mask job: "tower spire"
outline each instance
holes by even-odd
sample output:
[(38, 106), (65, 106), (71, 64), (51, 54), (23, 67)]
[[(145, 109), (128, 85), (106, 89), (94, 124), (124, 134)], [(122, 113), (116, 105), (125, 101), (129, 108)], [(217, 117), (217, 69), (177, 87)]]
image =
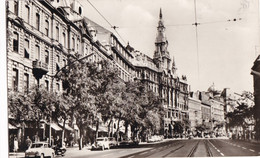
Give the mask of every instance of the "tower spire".
[(160, 11), (159, 18), (162, 19), (162, 12), (160, 7)]
[(157, 66), (160, 67), (165, 70), (170, 70), (170, 61), (171, 61), (168, 50), (167, 51), (168, 43), (166, 36), (165, 31), (164, 21), (162, 17), (162, 10), (160, 7), (159, 18), (157, 29), (157, 33), (155, 41), (155, 46), (154, 59), (156, 63)]

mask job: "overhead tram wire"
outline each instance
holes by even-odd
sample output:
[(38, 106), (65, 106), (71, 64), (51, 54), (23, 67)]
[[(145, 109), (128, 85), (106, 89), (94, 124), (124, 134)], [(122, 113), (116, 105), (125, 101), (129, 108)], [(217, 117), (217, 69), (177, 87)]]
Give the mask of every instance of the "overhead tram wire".
[(112, 25), (101, 13), (89, 0), (87, 0), (88, 2), (99, 14), (110, 26), (113, 30), (114, 28), (114, 30), (124, 43), (126, 44), (125, 40), (123, 39), (121, 35), (120, 35), (116, 29), (117, 28), (119, 27), (117, 27)]
[(198, 78), (198, 84), (200, 88), (200, 73), (199, 60), (199, 56), (198, 41), (198, 33), (197, 26), (201, 24), (199, 23), (197, 23), (197, 19), (196, 4), (196, 0), (194, 0), (194, 5), (195, 19), (195, 23), (191, 25), (195, 25), (196, 33), (196, 44), (197, 58), (197, 64)]

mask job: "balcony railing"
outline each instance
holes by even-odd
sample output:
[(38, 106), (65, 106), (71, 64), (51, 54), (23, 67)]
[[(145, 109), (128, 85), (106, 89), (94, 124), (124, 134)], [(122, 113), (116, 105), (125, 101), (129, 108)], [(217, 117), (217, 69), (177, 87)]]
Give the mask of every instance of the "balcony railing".
[(36, 60), (34, 61), (33, 62), (33, 67), (34, 69), (38, 69), (43, 71), (48, 72), (48, 64), (46, 63), (42, 63), (44, 62)]

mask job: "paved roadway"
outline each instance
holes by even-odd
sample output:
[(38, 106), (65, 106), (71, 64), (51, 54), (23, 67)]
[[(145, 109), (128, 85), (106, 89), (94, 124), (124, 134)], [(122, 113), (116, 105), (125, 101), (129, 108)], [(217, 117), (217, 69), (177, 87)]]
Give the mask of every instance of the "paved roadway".
[(142, 144), (137, 147), (129, 148), (123, 148), (113, 149), (102, 151), (91, 151), (84, 149), (81, 151), (76, 150), (67, 152), (64, 158), (107, 158), (105, 157), (112, 158), (136, 158), (153, 157), (157, 158), (162, 157), (209, 157), (214, 156), (212, 157), (243, 156), (260, 156), (260, 144), (236, 140), (220, 139), (194, 139), (190, 140), (171, 140), (153, 144)]
[[(64, 157), (63, 158), (145, 158), (145, 157), (149, 158), (154, 157), (154, 158), (169, 157), (214, 157), (245, 156), (260, 156), (260, 143), (252, 143), (239, 140), (219, 139), (192, 139), (190, 140), (166, 140), (166, 141), (148, 144), (140, 144), (139, 146), (130, 148), (121, 148), (113, 149), (102, 151), (91, 151), (85, 148), (80, 151), (76, 148), (72, 149), (68, 149)], [(56, 158), (62, 158), (61, 156), (56, 156)], [(15, 156), (8, 155), (12, 158)], [(21, 154), (21, 157), (24, 156), (24, 154)], [(20, 157), (18, 155), (14, 157)]]

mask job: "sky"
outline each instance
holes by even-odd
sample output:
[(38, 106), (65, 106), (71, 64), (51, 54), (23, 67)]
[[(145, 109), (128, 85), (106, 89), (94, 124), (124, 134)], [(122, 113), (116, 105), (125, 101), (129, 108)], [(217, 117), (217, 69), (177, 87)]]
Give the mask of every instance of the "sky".
[[(88, 0), (78, 0), (84, 6), (83, 15), (111, 31), (119, 38), (121, 42), (125, 45), (129, 42), (131, 46), (152, 58), (155, 48), (155, 41), (160, 8), (161, 8), (166, 29), (166, 34), (169, 44), (168, 48), (171, 58), (174, 56), (178, 70), (177, 71), (178, 75), (186, 75), (192, 91), (200, 90), (205, 92), (213, 83), (219, 91), (224, 88), (229, 88), (236, 92), (240, 93), (245, 90), (253, 92), (253, 76), (250, 74), (253, 63), (259, 53), (259, 8), (258, 0), (196, 0), (197, 22), (201, 24), (197, 26), (198, 38), (198, 48), (196, 42), (196, 28), (193, 24), (195, 20), (194, 0)], [(116, 29), (122, 39), (111, 29), (109, 23), (119, 28)], [(106, 19), (105, 21), (90, 4), (95, 6)]]

